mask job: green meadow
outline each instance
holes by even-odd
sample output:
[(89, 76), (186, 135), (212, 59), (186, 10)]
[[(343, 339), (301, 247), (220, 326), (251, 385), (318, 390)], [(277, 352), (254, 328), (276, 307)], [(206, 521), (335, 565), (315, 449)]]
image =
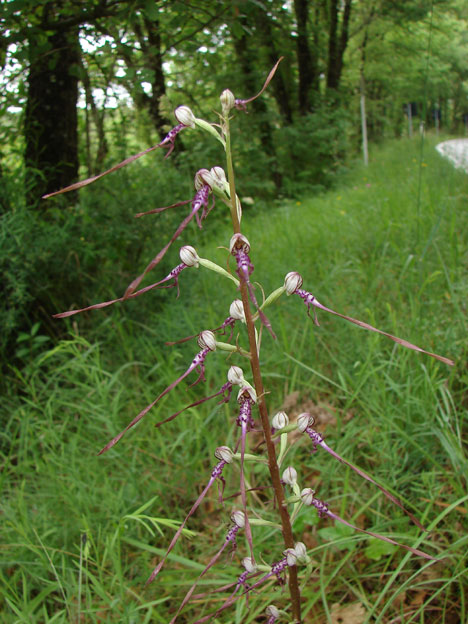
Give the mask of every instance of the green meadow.
[[(339, 515), (361, 528), (384, 534), (438, 558), (434, 563), (325, 519), (319, 520), (314, 510), (301, 513), (295, 525), (296, 537), (305, 543), (315, 564), (303, 585), (304, 621), (310, 624), (338, 622), (340, 608), (354, 609), (356, 624), (405, 622), (458, 624), (467, 621), (468, 480), (467, 433), (468, 176), (442, 159), (435, 150), (436, 136), (391, 141), (372, 148), (369, 168), (356, 162), (338, 176), (334, 189), (312, 197), (245, 205), (244, 232), (250, 241), (255, 280), (267, 294), (281, 285), (287, 271), (300, 271), (306, 288), (326, 306), (456, 361), (453, 368), (321, 311), (316, 326), (299, 297), (283, 297), (267, 311), (278, 338), (263, 334), (262, 360), (271, 415), (283, 407), (292, 418), (303, 411), (312, 411), (329, 447), (370, 474), (400, 499), (429, 529), (424, 534), (376, 488), (320, 449), (312, 455), (306, 440), (299, 440), (285, 461), (298, 469), (301, 487), (311, 487)], [(154, 424), (201, 397), (216, 392), (226, 380), (227, 367), (242, 360), (217, 351), (206, 360), (206, 381), (191, 388), (195, 373), (162, 400), (104, 456), (96, 453), (186, 368), (198, 349), (194, 340), (170, 347), (164, 344), (221, 324), (237, 294), (233, 283), (201, 268), (185, 270), (180, 279), (180, 290), (153, 291), (137, 299), (62, 321), (69, 335), (50, 348), (34, 335), (23, 366), (12, 363), (6, 372), (2, 405), (7, 416), (0, 438), (2, 464), (0, 518), (0, 620), (6, 624), (81, 623), (167, 623), (191, 584), (222, 544), (229, 522), (229, 505), (220, 505), (215, 487), (194, 516), (156, 581), (145, 588), (145, 581), (211, 474), (216, 446), (236, 444), (236, 396), (225, 406), (212, 401), (187, 411), (159, 429)], [(237, 579), (239, 566), (226, 555), (199, 583), (198, 596), (177, 621), (189, 623), (217, 608), (227, 594), (215, 591)], [(230, 232), (227, 216), (200, 232), (193, 223), (179, 240), (196, 247), (199, 254), (226, 267)], [(271, 583), (214, 620), (226, 624), (258, 622), (270, 602), (288, 607), (288, 592)], [(278, 551), (277, 532), (263, 527), (255, 530), (256, 546), (268, 562)], [(268, 489), (252, 494), (254, 505), (274, 521)], [(142, 254), (146, 263), (165, 242), (155, 233)], [(238, 495), (238, 473), (226, 471), (226, 497)], [(250, 472), (251, 488), (265, 484), (263, 467)], [(178, 263), (178, 241), (169, 253), (168, 270)], [(242, 537), (237, 558), (247, 552)], [(235, 328), (241, 342), (246, 340), (242, 329)], [(152, 282), (163, 277), (157, 267)]]

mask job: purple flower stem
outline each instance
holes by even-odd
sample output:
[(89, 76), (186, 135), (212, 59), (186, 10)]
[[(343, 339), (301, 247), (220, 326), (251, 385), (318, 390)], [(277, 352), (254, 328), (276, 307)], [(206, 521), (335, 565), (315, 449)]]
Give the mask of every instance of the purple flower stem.
[[(131, 294), (127, 297), (122, 297), (112, 300), (96, 304), (77, 310), (72, 310), (53, 315), (54, 318), (64, 318), (83, 312), (91, 310), (104, 308), (117, 302), (121, 302), (127, 299), (134, 298), (156, 288), (172, 288), (177, 287), (177, 297), (180, 294), (178, 280), (180, 274), (185, 268), (189, 268), (183, 262), (174, 268), (167, 276), (158, 282), (143, 288)], [(160, 285), (170, 281), (174, 279), (174, 283), (166, 286), (162, 286)]]
[(122, 437), (126, 432), (140, 421), (157, 402), (167, 394), (195, 369), (199, 368), (199, 378), (191, 385), (195, 385), (204, 379), (204, 373), (205, 369), (204, 362), (206, 356), (210, 351), (207, 347), (197, 354), (188, 368), (179, 378), (172, 383), (151, 403), (147, 406), (128, 424), (126, 428), (110, 441), (104, 448), (99, 451), (98, 455), (102, 454), (114, 446)]
[[(353, 323), (364, 329), (378, 333), (387, 337), (393, 341), (407, 348), (423, 353), (451, 366), (454, 366), (454, 361), (442, 356), (427, 351), (403, 339), (397, 337), (391, 334), (378, 329), (364, 322), (342, 314), (335, 311), (319, 303), (311, 293), (299, 288), (293, 293), (298, 295), (302, 298), (308, 309), (308, 313), (310, 317), (310, 307), (313, 306), (327, 312)], [(319, 324), (314, 310), (314, 321), (317, 326)]]
[(304, 432), (309, 436), (313, 443), (314, 447), (312, 452), (315, 452), (317, 446), (321, 446), (326, 451), (341, 462), (348, 466), (363, 478), (376, 486), (382, 493), (405, 513), (408, 515), (415, 525), (423, 531), (428, 531), (412, 513), (407, 510), (400, 501), (387, 490), (383, 486), (379, 485), (376, 481), (365, 472), (353, 464), (344, 459), (326, 444), (321, 434), (310, 427), (307, 427)]
[(232, 391), (232, 384), (228, 381), (223, 385), (219, 391), (214, 394), (207, 397), (202, 398), (178, 411), (178, 412), (155, 424), (155, 427), (159, 427), (168, 422), (173, 420), (184, 411), (193, 407), (195, 407), (220, 395), (224, 394), (223, 398), (218, 404), (220, 405), (229, 401)]
[(241, 446), (240, 477), (240, 487), (241, 497), (245, 519), (245, 534), (249, 546), (252, 562), (254, 562), (253, 542), (250, 524), (248, 518), (247, 502), (245, 482), (244, 461), (246, 442), (246, 438), (247, 432), (253, 428), (254, 424), (252, 417), (252, 409), (253, 401), (246, 391), (239, 399), (240, 404), (239, 415), (237, 419), (237, 423), (241, 428)]
[(236, 261), (237, 267), (236, 271), (240, 279), (243, 279), (248, 289), (250, 298), (254, 305), (264, 326), (265, 326), (273, 338), (276, 339), (276, 336), (273, 330), (270, 322), (264, 313), (260, 308), (257, 302), (250, 279), (250, 275), (253, 273), (254, 267), (246, 251), (241, 248), (237, 248), (234, 255)]
[(225, 460), (220, 460), (217, 465), (213, 468), (210, 479), (202, 492), (193, 505), (185, 519), (176, 532), (166, 552), (161, 560), (155, 568), (146, 582), (145, 586), (153, 581), (159, 573), (163, 566), (169, 554), (174, 547), (183, 531), (188, 520), (195, 512), (201, 503), (216, 479), (220, 479), (222, 481), (224, 490), (224, 479), (222, 475), (223, 468), (226, 464)]
[[(211, 190), (211, 186), (204, 184), (197, 192), (192, 202), (192, 208), (189, 214), (181, 223), (178, 227), (168, 243), (164, 246), (147, 266), (141, 275), (136, 278), (128, 287), (123, 297), (126, 299), (134, 292), (148, 272), (152, 270), (162, 259), (172, 244), (180, 235), (191, 221), (194, 216), (196, 216), (199, 227), (201, 227), (201, 223), (199, 219), (198, 212), (202, 207), (206, 208)], [(204, 211), (201, 218), (205, 218), (206, 214), (204, 209)]]
[(429, 560), (437, 561), (437, 559), (417, 549), (407, 546), (385, 536), (362, 529), (355, 526), (329, 510), (327, 504), (318, 499), (314, 498), (311, 503), (317, 510), (319, 517), (327, 516), (355, 530), (366, 534), (386, 542), (400, 547), (416, 555)]
[(228, 531), (223, 545), (217, 553), (212, 558), (205, 568), (196, 580), (190, 589), (187, 593), (173, 618), (171, 619), (170, 624), (174, 624), (178, 616), (191, 597), (199, 581), (217, 561), (228, 545), (232, 543), (234, 551), (236, 547), (236, 536), (239, 528), (236, 524)]
[(92, 183), (106, 175), (115, 171), (127, 165), (150, 152), (155, 150), (160, 147), (169, 147), (169, 150), (165, 157), (166, 159), (174, 148), (174, 142), (175, 138), (180, 131), (187, 127), (182, 124), (177, 124), (160, 143), (134, 155), (129, 157), (118, 164), (105, 171), (104, 172), (68, 186), (60, 190), (43, 196), (42, 198), (46, 199), (56, 195), (71, 191), (76, 190)]

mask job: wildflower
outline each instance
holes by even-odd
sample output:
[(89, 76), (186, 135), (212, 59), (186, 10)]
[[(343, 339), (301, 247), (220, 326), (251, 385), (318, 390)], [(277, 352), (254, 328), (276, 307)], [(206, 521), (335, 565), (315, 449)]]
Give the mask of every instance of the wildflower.
[(174, 617), (171, 619), (170, 624), (174, 624), (178, 616), (191, 597), (199, 581), (206, 573), (217, 561), (228, 545), (232, 545), (232, 555), (237, 547), (236, 539), (239, 529), (243, 528), (242, 512), (238, 511), (233, 513), (230, 517), (234, 524), (235, 525), (231, 527), (226, 535), (223, 545), (212, 558), (196, 580), (185, 596)]
[(127, 427), (110, 441), (98, 454), (102, 454), (114, 446), (122, 437), (126, 432), (140, 421), (157, 402), (167, 394), (194, 370), (198, 369), (199, 375), (196, 381), (190, 385), (195, 385), (204, 380), (205, 364), (204, 366), (205, 359), (208, 353), (216, 349), (216, 343), (212, 338), (213, 334), (208, 330), (199, 335), (205, 338), (200, 338), (201, 344), (206, 345), (202, 347), (201, 351), (195, 356), (190, 365), (184, 373), (167, 387), (154, 401), (147, 406), (131, 421)]
[(254, 560), (253, 549), (253, 542), (247, 512), (247, 500), (245, 482), (244, 464), (246, 444), (246, 438), (247, 432), (251, 430), (254, 426), (254, 422), (252, 418), (252, 407), (256, 401), (256, 397), (253, 388), (245, 386), (240, 389), (238, 396), (239, 410), (239, 414), (236, 422), (241, 428), (241, 450), (240, 473), (240, 489), (244, 515), (245, 519), (245, 533), (250, 549), (252, 560)]
[(254, 267), (249, 257), (250, 245), (246, 237), (239, 233), (231, 237), (230, 246), (230, 252), (236, 258), (237, 269), (236, 271), (240, 279), (244, 281), (248, 289), (250, 297), (258, 312), (260, 318), (265, 327), (266, 327), (274, 339), (276, 339), (276, 337), (271, 326), (271, 324), (266, 316), (259, 307), (250, 280), (250, 276), (254, 269)]
[[(63, 188), (63, 189), (45, 195), (41, 198), (46, 199), (67, 192), (77, 190), (92, 183), (105, 176), (131, 163), (137, 159), (159, 148), (168, 148), (168, 151), (165, 156), (166, 159), (172, 152), (174, 148), (176, 136), (184, 129), (188, 127), (193, 127), (190, 122), (189, 124), (180, 123), (172, 129), (160, 143), (127, 158), (118, 164), (101, 173)], [(178, 107), (181, 108), (188, 109), (188, 107)], [(188, 116), (185, 121), (189, 121)]]
[[(427, 351), (405, 340), (392, 335), (376, 328), (367, 323), (339, 313), (323, 305), (309, 292), (298, 287), (292, 292), (288, 292), (288, 294), (297, 294), (304, 302), (307, 307), (309, 316), (310, 316), (310, 307), (318, 308), (355, 324), (364, 329), (378, 333), (387, 337), (393, 341), (405, 347), (428, 355), (448, 365), (453, 366), (454, 362), (447, 358)], [(314, 322), (318, 327), (319, 325), (315, 309), (314, 311)], [(285, 289), (287, 289), (286, 284), (286, 280), (291, 274), (290, 272), (285, 279)]]
[(272, 79), (275, 73), (280, 62), (282, 61), (284, 57), (281, 57), (274, 66), (267, 77), (263, 86), (259, 93), (252, 97), (247, 99), (235, 99), (234, 105), (236, 109), (246, 111), (246, 105), (252, 101), (258, 98), (265, 90)]
[[(177, 298), (180, 294), (178, 280), (179, 276), (184, 269), (195, 266), (198, 267), (198, 256), (196, 250), (190, 246), (185, 246), (180, 249), (180, 255), (182, 263), (178, 265), (163, 279), (155, 283), (130, 294), (116, 299), (96, 304), (77, 310), (72, 310), (53, 315), (54, 318), (63, 318), (83, 312), (106, 307), (115, 303), (124, 301), (127, 299), (134, 298), (156, 288), (177, 288)], [(170, 284), (161, 286), (166, 283)], [(172, 284), (169, 283), (173, 280)]]
[(294, 486), (297, 482), (298, 474), (297, 476), (297, 471), (291, 466), (290, 466), (284, 470), (282, 476), (282, 481), (286, 484), (292, 486)]
[(386, 542), (400, 547), (416, 555), (429, 560), (436, 560), (435, 558), (417, 549), (407, 546), (380, 534), (365, 530), (357, 527), (348, 522), (336, 514), (329, 510), (328, 505), (319, 499), (315, 498), (314, 491), (309, 488), (306, 488), (301, 491), (301, 498), (303, 503), (308, 506), (313, 506), (317, 510), (319, 517), (327, 516), (334, 520), (339, 522), (355, 530), (366, 534)]
[(276, 414), (275, 415), (272, 420), (272, 427), (276, 430), (280, 430), (287, 426), (289, 423), (289, 419), (285, 412), (281, 411)]
[(151, 574), (146, 583), (147, 585), (154, 580), (162, 568), (168, 556), (174, 547), (183, 531), (188, 520), (195, 512), (200, 505), (204, 498), (215, 481), (219, 479), (223, 485), (220, 494), (221, 498), (223, 490), (224, 492), (225, 482), (222, 473), (225, 465), (232, 462), (233, 452), (227, 447), (220, 447), (215, 451), (215, 455), (219, 461), (212, 470), (210, 479), (200, 495), (195, 502), (184, 520), (178, 529), (165, 553), (163, 557)]
[(322, 435), (313, 429), (314, 420), (312, 416), (306, 412), (298, 416), (297, 423), (298, 428), (302, 433), (306, 433), (313, 443), (312, 453), (317, 452), (317, 446), (321, 447), (334, 457), (349, 467), (366, 480), (374, 484), (390, 500), (412, 519), (411, 520), (421, 529), (425, 530), (425, 528), (412, 513), (407, 510), (399, 500), (378, 483), (364, 471), (343, 458), (326, 444)]
[[(207, 216), (214, 205), (214, 197), (210, 208), (207, 203), (211, 194), (212, 196), (212, 186), (207, 182), (209, 170), (199, 170), (195, 178), (195, 187), (199, 186), (193, 199), (180, 202), (165, 207), (153, 209), (143, 213), (137, 213), (137, 217), (150, 214), (159, 213), (170, 208), (176, 207), (191, 202), (191, 210), (188, 216), (182, 221), (169, 241), (158, 253), (139, 276), (129, 285), (123, 297), (128, 298), (138, 286), (149, 271), (153, 269), (162, 259), (172, 244), (180, 235), (195, 216), (198, 226), (202, 227), (202, 222)], [(201, 216), (198, 214), (203, 207)]]
[(279, 619), (280, 615), (280, 613), (278, 609), (273, 605), (269, 605), (266, 609), (265, 612), (268, 617), (268, 619), (267, 624), (275, 624), (275, 622)]

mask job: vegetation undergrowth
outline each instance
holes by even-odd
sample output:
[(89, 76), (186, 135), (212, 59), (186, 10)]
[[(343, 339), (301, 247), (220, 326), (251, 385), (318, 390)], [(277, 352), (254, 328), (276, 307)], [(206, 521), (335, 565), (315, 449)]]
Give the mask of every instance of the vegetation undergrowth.
[[(466, 620), (467, 463), (466, 328), (468, 216), (464, 210), (468, 189), (466, 175), (456, 171), (434, 151), (435, 137), (426, 137), (421, 162), (420, 139), (395, 141), (374, 149), (369, 169), (356, 165), (338, 190), (272, 207), (276, 218), (266, 211), (250, 214), (245, 234), (256, 233), (254, 264), (271, 266), (269, 276), (259, 276), (266, 289), (276, 288), (288, 271), (300, 270), (313, 286), (313, 292), (324, 304), (453, 357), (460, 363), (454, 372), (332, 317), (319, 316), (319, 329), (304, 315), (301, 302), (283, 301), (268, 314), (280, 339), (265, 350), (265, 370), (270, 371), (269, 384), (286, 397), (288, 414), (312, 411), (327, 442), (343, 456), (374, 474), (432, 526), (420, 544), (446, 556), (432, 567), (391, 547), (310, 515), (301, 517), (302, 537), (318, 564), (303, 591), (306, 623), (337, 621), (342, 609), (354, 609), (358, 622), (457, 622)], [(33, 353), (26, 367), (10, 371), (8, 390), (3, 402), (7, 415), (0, 440), (2, 451), (2, 617), (5, 622), (167, 622), (171, 596), (201, 569), (220, 537), (214, 494), (198, 511), (189, 529), (210, 525), (213, 531), (190, 541), (190, 534), (179, 545), (164, 576), (146, 590), (142, 589), (155, 555), (163, 555), (168, 537), (181, 520), (213, 461), (204, 448), (217, 446), (221, 433), (233, 437), (227, 406), (200, 406), (158, 431), (150, 425), (168, 415), (164, 399), (149, 418), (104, 457), (96, 457), (97, 450), (184, 369), (184, 349), (162, 348), (164, 343), (216, 324), (202, 299), (225, 301), (227, 290), (213, 293), (201, 269), (179, 279), (184, 298), (174, 304), (175, 290), (164, 294), (172, 303), (154, 312), (151, 295), (93, 315), (102, 317), (97, 329), (83, 332), (79, 321), (70, 322), (71, 337), (50, 350)], [(310, 477), (326, 499), (360, 527), (406, 537), (419, 535), (404, 516), (358, 477), (318, 452), (311, 458), (306, 447), (296, 450), (297, 462), (310, 467)], [(254, 622), (264, 603), (252, 594), (249, 613), (242, 608), (223, 615), (223, 622)], [(228, 253), (191, 236), (189, 240), (200, 254), (225, 266)], [(181, 408), (199, 395), (196, 388), (176, 396)], [(228, 566), (216, 575), (220, 586), (232, 579)], [(207, 366), (207, 387), (216, 391), (219, 384)], [(167, 517), (152, 517), (163, 501)], [(263, 537), (266, 551), (271, 535), (265, 529)]]

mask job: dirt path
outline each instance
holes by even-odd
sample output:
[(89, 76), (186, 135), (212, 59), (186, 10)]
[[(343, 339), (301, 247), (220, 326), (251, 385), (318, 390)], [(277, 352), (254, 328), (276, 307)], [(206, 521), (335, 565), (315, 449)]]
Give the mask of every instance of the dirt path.
[(462, 169), (468, 174), (468, 139), (455, 139), (440, 143), (436, 147), (437, 151), (444, 157), (451, 161), (457, 169), (458, 168)]

